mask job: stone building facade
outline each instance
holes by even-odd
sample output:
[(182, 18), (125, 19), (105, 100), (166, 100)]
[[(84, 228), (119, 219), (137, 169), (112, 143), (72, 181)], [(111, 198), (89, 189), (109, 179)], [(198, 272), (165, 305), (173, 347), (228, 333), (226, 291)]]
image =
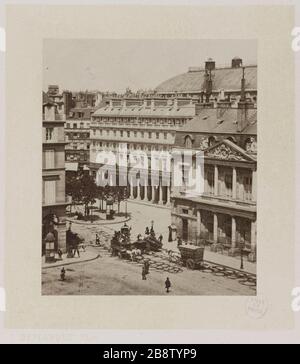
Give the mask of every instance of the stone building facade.
[[(157, 99), (146, 100), (132, 99), (110, 100), (109, 104), (99, 109), (92, 115), (91, 128), (90, 169), (95, 176), (100, 164), (97, 163), (97, 154), (102, 151), (111, 151), (117, 153), (125, 144), (129, 155), (130, 152), (146, 154), (149, 161), (149, 166), (151, 166), (151, 152), (170, 152), (174, 144), (177, 130), (181, 128), (196, 115), (196, 105), (189, 100), (169, 99), (170, 100)], [(159, 183), (155, 185), (151, 184), (151, 167), (148, 172), (149, 179), (146, 184), (139, 181), (136, 185), (128, 181), (128, 190), (130, 198), (141, 200), (145, 202), (156, 203), (170, 205), (171, 187), (171, 176), (169, 186), (163, 185), (162, 180), (162, 176), (159, 177)], [(128, 161), (128, 169), (131, 165)]]
[(220, 107), (216, 109), (203, 109), (186, 127), (176, 133), (175, 148), (192, 149), (196, 155), (201, 150), (204, 154), (204, 193), (193, 196), (183, 189), (174, 188), (172, 199), (173, 203), (172, 210), (172, 222), (177, 230), (177, 234), (184, 240), (200, 244), (204, 243), (210, 245), (213, 251), (227, 251), (229, 255), (240, 254), (241, 248), (251, 261), (256, 261), (256, 206), (257, 166), (257, 112), (251, 103), (239, 103), (238, 109)]
[(90, 124), (91, 116), (96, 109), (89, 107), (84, 108), (75, 108), (71, 109), (65, 123), (65, 135), (67, 144), (65, 157), (66, 163), (66, 169), (72, 171), (85, 170), (89, 170), (90, 156)]
[(42, 194), (43, 198), (42, 203), (42, 248), (44, 252), (44, 239), (49, 232), (52, 232), (55, 238), (55, 249), (66, 250), (66, 226), (65, 213), (67, 204), (65, 192), (65, 140), (64, 131), (65, 115), (61, 113), (58, 105), (51, 101), (47, 101), (43, 106), (43, 141), (42, 170)]

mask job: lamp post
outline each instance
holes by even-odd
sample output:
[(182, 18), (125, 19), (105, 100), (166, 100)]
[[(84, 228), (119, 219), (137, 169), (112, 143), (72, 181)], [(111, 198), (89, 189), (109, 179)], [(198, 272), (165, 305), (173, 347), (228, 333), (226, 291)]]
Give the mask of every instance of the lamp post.
[(243, 254), (244, 248), (244, 243), (240, 243), (240, 250), (241, 262), (240, 269), (243, 270), (244, 268)]
[(154, 222), (155, 221), (151, 220), (151, 226), (150, 233), (154, 234)]

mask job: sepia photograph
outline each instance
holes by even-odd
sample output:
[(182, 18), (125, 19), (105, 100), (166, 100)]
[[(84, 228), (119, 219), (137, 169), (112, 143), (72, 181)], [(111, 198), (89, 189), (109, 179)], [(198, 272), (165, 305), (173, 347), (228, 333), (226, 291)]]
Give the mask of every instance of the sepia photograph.
[(257, 218), (257, 41), (248, 39), (209, 40), (65, 39), (43, 39), (42, 131), (42, 205), (41, 270), (43, 295), (154, 295), (255, 296), (257, 284), (256, 266), (257, 256), (256, 222)]

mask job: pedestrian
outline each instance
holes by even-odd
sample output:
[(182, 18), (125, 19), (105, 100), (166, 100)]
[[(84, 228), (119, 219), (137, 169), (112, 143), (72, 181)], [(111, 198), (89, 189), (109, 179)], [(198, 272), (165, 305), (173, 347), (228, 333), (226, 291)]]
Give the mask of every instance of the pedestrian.
[(61, 249), (58, 249), (57, 253), (59, 257), (59, 260), (62, 260), (62, 257), (63, 253)]
[(65, 271), (64, 266), (61, 270), (60, 277), (62, 282), (63, 281), (65, 280)]
[(96, 245), (100, 245), (100, 239), (98, 234), (96, 232)]
[(182, 240), (180, 236), (178, 236), (177, 243), (177, 247), (181, 246), (182, 244)]
[(163, 237), (161, 233), (159, 237), (159, 242), (162, 243)]
[(144, 263), (144, 267), (146, 276), (148, 274), (149, 274), (150, 263), (149, 260), (145, 260)]
[(171, 286), (171, 283), (168, 277), (167, 278), (165, 282), (165, 284), (166, 292), (169, 293), (169, 290)]
[(142, 271), (142, 280), (146, 280), (146, 271), (145, 266), (143, 266)]
[(145, 234), (146, 236), (150, 235), (150, 232), (148, 227), (146, 227)]
[(168, 226), (169, 232), (168, 238), (168, 242), (172, 242), (173, 241), (172, 238), (172, 230), (171, 226)]

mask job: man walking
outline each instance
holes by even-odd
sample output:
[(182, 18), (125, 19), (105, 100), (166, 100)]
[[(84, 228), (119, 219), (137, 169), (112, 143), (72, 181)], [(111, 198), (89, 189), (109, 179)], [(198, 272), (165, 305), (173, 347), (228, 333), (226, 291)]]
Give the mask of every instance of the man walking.
[(96, 233), (96, 245), (100, 245), (100, 239), (98, 233)]
[(169, 293), (169, 290), (171, 286), (171, 283), (168, 277), (167, 278), (165, 282), (165, 284), (166, 292)]
[(142, 280), (146, 280), (146, 271), (145, 266), (143, 266), (142, 271)]

